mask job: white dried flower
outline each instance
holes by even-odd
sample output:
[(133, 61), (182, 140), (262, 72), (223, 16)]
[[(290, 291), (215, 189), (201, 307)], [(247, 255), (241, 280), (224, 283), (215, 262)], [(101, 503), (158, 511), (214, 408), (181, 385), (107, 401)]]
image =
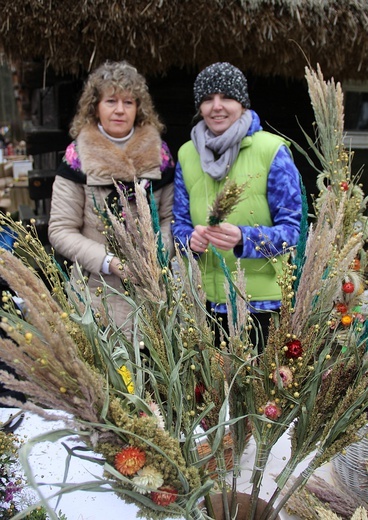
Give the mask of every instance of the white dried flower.
[(152, 466), (146, 466), (137, 472), (137, 476), (133, 477), (132, 481), (134, 485), (134, 490), (142, 494), (146, 494), (152, 490), (156, 490), (164, 484), (164, 480), (162, 474)]

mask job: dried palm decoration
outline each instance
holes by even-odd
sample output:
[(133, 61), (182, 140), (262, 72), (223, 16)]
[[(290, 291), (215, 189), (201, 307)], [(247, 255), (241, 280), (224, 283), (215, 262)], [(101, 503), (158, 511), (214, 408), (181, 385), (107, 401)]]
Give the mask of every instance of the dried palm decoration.
[(232, 212), (238, 203), (242, 200), (242, 196), (247, 183), (239, 185), (232, 179), (227, 179), (222, 189), (218, 194), (209, 210), (207, 222), (211, 226), (217, 225), (226, 220), (227, 216)]

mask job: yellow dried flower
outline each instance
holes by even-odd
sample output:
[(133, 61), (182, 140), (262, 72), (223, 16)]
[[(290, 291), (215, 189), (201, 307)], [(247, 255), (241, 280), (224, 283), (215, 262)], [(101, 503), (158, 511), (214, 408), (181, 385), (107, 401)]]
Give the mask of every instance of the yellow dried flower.
[(125, 365), (123, 365), (117, 370), (119, 374), (120, 374), (129, 393), (132, 394), (134, 393), (134, 384), (132, 378), (132, 376), (130, 372)]

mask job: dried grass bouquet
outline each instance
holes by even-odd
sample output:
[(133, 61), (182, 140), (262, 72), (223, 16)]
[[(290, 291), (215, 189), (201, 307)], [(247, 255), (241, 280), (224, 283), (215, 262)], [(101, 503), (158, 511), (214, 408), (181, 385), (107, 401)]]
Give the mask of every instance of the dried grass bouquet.
[[(96, 490), (108, 483), (116, 494), (138, 506), (140, 516), (151, 520), (178, 517), (194, 520), (215, 518), (210, 499), (214, 492), (222, 494), (226, 520), (235, 517), (242, 455), (251, 431), (257, 444), (249, 520), (254, 519), (266, 463), (277, 440), (289, 430), (291, 438), (291, 456), (276, 479), (276, 487), (261, 520), (273, 520), (291, 495), (306, 483), (313, 471), (350, 443), (366, 420), (365, 412), (368, 401), (365, 320), (363, 309), (366, 229), (364, 193), (351, 174), (351, 153), (343, 147), (343, 103), (340, 85), (324, 81), (321, 71), (305, 70), (316, 121), (316, 141), (307, 140), (320, 164), (318, 185), (321, 192), (316, 201), (316, 216), (309, 227), (305, 210), (302, 237), (295, 251), (286, 248), (269, 261), (285, 263), (279, 282), (283, 291), (280, 318), (270, 325), (269, 338), (260, 355), (249, 339), (249, 330), (257, 325), (250, 320), (247, 302), (246, 276), (240, 269), (230, 274), (226, 269), (230, 335), (223, 334), (221, 349), (216, 349), (197, 262), (189, 250), (176, 251), (176, 262), (171, 267), (162, 245), (155, 209), (136, 186), (137, 215), (130, 213), (123, 192), (120, 201), (127, 210), (123, 216), (102, 211), (110, 250), (129, 266), (132, 281), (126, 280), (118, 296), (130, 304), (134, 328), (133, 340), (128, 342), (109, 314), (107, 285), (100, 284), (101, 309), (93, 310), (81, 267), (73, 268), (80, 283), (72, 288), (67, 274), (41, 246), (32, 223), (28, 228), (6, 216), (0, 222), (16, 236), (13, 253), (1, 251), (0, 275), (23, 302), (20, 310), (9, 294), (4, 294), (0, 325), (7, 337), (0, 340), (0, 358), (17, 372), (17, 377), (2, 371), (3, 384), (28, 396), (25, 405), (8, 398), (8, 403), (53, 419), (56, 415), (46, 408), (68, 412), (72, 417), (57, 437), (79, 434), (91, 451), (90, 459), (95, 461), (94, 452), (102, 454), (106, 480), (96, 482)], [(312, 461), (283, 495), (282, 491), (298, 464), (313, 452)], [(223, 193), (218, 205), (228, 213), (241, 191), (232, 185), (230, 202)], [(233, 468), (229, 475), (226, 456), (228, 432), (232, 438)], [(57, 518), (40, 492), (41, 501), (52, 519)], [(204, 441), (209, 449), (204, 453), (198, 448)]]

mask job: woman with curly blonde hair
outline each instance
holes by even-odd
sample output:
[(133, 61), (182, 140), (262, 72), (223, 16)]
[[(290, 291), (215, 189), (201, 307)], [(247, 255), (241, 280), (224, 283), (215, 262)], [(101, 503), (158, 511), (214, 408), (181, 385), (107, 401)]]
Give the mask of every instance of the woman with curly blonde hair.
[(123, 278), (127, 276), (118, 258), (109, 250), (104, 232), (105, 224), (98, 214), (108, 205), (114, 212), (124, 210), (117, 206), (119, 199), (118, 190), (122, 190), (128, 195), (129, 203), (134, 212), (135, 203), (134, 180), (145, 189), (148, 197), (153, 193), (158, 211), (163, 239), (167, 249), (172, 255), (173, 247), (170, 228), (172, 216), (174, 163), (167, 145), (160, 137), (164, 127), (156, 112), (144, 77), (131, 65), (125, 61), (112, 63), (108, 61), (92, 72), (86, 81), (70, 131), (73, 141), (67, 148), (54, 180), (49, 227), (49, 240), (56, 251), (72, 262), (78, 262), (87, 277), (93, 305), (97, 310), (101, 305), (98, 295), (102, 276), (111, 290), (106, 301), (112, 312), (116, 323), (130, 337), (131, 321), (127, 318), (130, 308), (115, 293), (122, 289)]
[(155, 111), (148, 89), (145, 79), (135, 68), (125, 61), (120, 62), (107, 62), (96, 70), (89, 76), (79, 101), (78, 110), (73, 120), (70, 131), (70, 135), (75, 139), (81, 130), (87, 123), (92, 124), (98, 124), (98, 117), (96, 113), (96, 106), (103, 91), (111, 90), (117, 94), (125, 92), (130, 92), (137, 101), (137, 110), (135, 122), (135, 126), (143, 126), (147, 124), (155, 126), (159, 132), (163, 131), (164, 127)]

